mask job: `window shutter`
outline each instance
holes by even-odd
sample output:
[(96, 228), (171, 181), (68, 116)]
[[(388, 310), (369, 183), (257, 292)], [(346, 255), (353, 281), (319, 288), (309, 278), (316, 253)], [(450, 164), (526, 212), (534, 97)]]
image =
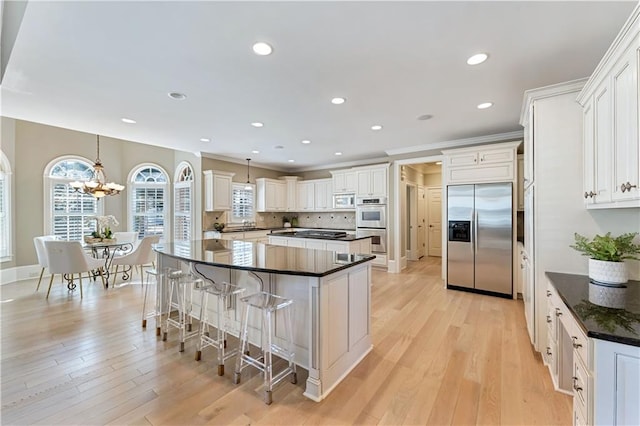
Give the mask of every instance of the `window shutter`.
[(191, 224), (191, 183), (188, 182), (175, 183), (174, 194), (174, 241), (187, 241), (192, 239)]
[(88, 218), (98, 215), (98, 201), (90, 195), (76, 192), (68, 185), (68, 182), (55, 182), (52, 188), (53, 208), (52, 233), (61, 239), (72, 241), (81, 241), (85, 235), (87, 235), (96, 230), (96, 222)]
[(253, 221), (254, 217), (254, 204), (253, 189), (245, 189), (244, 186), (234, 184), (232, 196), (232, 222), (241, 222), (245, 220)]
[(140, 186), (132, 188), (132, 218), (133, 229), (138, 235), (138, 239), (151, 235), (163, 235), (164, 231), (164, 207), (165, 187), (150, 187)]

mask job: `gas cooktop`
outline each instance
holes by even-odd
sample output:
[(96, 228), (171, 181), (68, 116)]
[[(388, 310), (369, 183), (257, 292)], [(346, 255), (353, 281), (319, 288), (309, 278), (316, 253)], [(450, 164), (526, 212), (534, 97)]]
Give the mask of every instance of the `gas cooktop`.
[(337, 238), (346, 237), (348, 233), (341, 231), (333, 231), (311, 230), (307, 230), (305, 231), (298, 231), (294, 234), (297, 236), (311, 238)]

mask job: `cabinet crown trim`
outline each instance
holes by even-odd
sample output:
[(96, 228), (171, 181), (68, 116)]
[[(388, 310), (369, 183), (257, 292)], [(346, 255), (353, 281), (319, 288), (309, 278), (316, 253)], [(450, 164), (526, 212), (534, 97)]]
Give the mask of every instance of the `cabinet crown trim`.
[(627, 37), (632, 38), (640, 31), (638, 20), (640, 16), (640, 2), (639, 2), (610, 46), (592, 74), (586, 83), (582, 91), (577, 98), (578, 103), (583, 106), (587, 99), (592, 93), (601, 80), (601, 76), (607, 72), (607, 68), (613, 60), (617, 59), (620, 50), (625, 48), (624, 43)]
[(440, 151), (445, 155), (454, 154), (468, 152), (476, 152), (480, 150), (486, 151), (484, 150), (503, 149), (507, 148), (516, 149), (522, 143), (522, 139), (517, 141), (497, 143), (493, 144), (477, 145), (470, 147), (459, 148)]
[(528, 90), (524, 92), (524, 97), (519, 122), (523, 127), (528, 124), (530, 107), (535, 101), (546, 98), (553, 97), (582, 90), (588, 78), (579, 79)]
[(204, 170), (203, 173), (205, 175), (219, 175), (232, 177), (236, 175), (234, 174), (236, 173), (223, 171), (211, 170)]

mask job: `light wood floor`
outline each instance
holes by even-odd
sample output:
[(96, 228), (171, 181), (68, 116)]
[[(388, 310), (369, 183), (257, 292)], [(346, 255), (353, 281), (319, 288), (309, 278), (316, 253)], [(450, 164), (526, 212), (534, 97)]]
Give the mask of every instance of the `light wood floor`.
[(136, 425), (265, 424), (571, 424), (571, 397), (554, 392), (548, 372), (530, 347), (521, 302), (442, 289), (439, 257), (415, 262), (402, 274), (374, 273), (372, 322), (374, 350), (323, 402), (317, 403), (302, 396), (306, 373), (300, 372), (297, 386), (283, 381), (273, 393), (273, 404), (267, 407), (261, 400), (260, 376), (245, 369), (241, 386), (231, 384), (232, 359), (227, 364), (227, 376), (217, 377), (213, 349), (204, 349), (202, 362), (194, 361), (194, 341), (188, 341), (185, 353), (178, 353), (174, 337), (165, 343), (156, 338), (153, 320), (147, 332), (140, 328), (141, 286), (130, 285), (104, 291), (99, 284), (85, 285), (84, 299), (69, 293), (56, 278), (49, 301), (44, 300), (46, 289), (34, 294), (35, 280), (1, 286), (1, 424), (132, 424)]

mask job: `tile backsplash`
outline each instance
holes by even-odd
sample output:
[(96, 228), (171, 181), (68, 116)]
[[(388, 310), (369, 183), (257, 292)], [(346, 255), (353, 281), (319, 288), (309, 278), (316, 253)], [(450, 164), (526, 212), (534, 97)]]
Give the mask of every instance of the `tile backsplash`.
[(323, 228), (351, 230), (355, 230), (355, 212), (316, 212), (294, 213), (257, 213), (256, 218), (256, 225), (260, 227), (270, 228), (283, 227), (283, 216), (290, 219), (294, 216), (298, 218), (298, 227)]

